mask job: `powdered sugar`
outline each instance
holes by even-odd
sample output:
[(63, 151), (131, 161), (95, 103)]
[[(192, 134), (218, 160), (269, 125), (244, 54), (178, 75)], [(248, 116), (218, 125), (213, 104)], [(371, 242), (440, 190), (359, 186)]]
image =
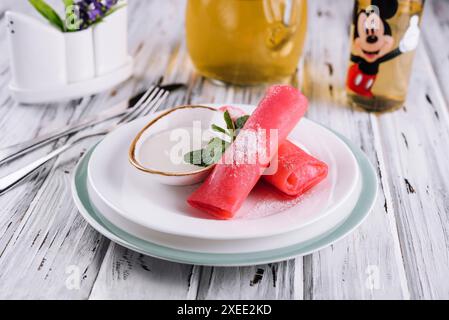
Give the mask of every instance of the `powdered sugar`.
[(257, 219), (281, 213), (293, 207), (301, 205), (302, 202), (313, 196), (313, 190), (299, 197), (294, 198), (286, 196), (282, 194), (270, 185), (264, 182), (260, 181), (254, 188), (241, 209), (236, 213), (235, 219)]

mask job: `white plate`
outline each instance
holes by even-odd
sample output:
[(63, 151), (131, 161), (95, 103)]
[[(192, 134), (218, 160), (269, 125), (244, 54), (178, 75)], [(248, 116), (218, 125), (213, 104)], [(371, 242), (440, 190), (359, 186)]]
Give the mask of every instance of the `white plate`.
[(210, 239), (204, 239), (179, 236), (171, 234), (159, 232), (143, 227), (124, 218), (105, 203), (101, 199), (92, 189), (89, 183), (87, 183), (87, 188), (89, 195), (89, 199), (99, 216), (105, 224), (112, 224), (124, 231), (140, 239), (165, 247), (184, 251), (204, 253), (235, 254), (273, 250), (303, 243), (327, 233), (341, 225), (353, 210), (361, 190), (361, 182), (360, 179), (356, 189), (357, 198), (354, 197), (338, 210), (324, 218), (299, 229), (279, 235), (257, 238), (222, 240)]
[(306, 242), (274, 250), (268, 250), (236, 254), (204, 253), (173, 249), (140, 239), (118, 228), (114, 225), (106, 221), (90, 202), (87, 190), (87, 167), (92, 151), (87, 152), (74, 171), (72, 182), (72, 194), (76, 205), (87, 222), (99, 232), (111, 240), (125, 247), (143, 254), (175, 262), (201, 265), (218, 266), (234, 266), (257, 265), (286, 260), (298, 256), (310, 254), (332, 244), (346, 236), (361, 224), (366, 218), (375, 202), (378, 185), (376, 172), (369, 162), (366, 156), (356, 147), (342, 137), (355, 155), (361, 170), (362, 191), (354, 209), (346, 220), (334, 230), (321, 236)]
[[(150, 180), (143, 174), (129, 164), (127, 154), (130, 143), (137, 132), (155, 115), (130, 123), (109, 134), (94, 150), (88, 166), (88, 178), (92, 194), (99, 199), (117, 214), (116, 220), (128, 222), (128, 231), (136, 232), (135, 226), (151, 232), (155, 231), (178, 236), (203, 239), (228, 240), (259, 238), (279, 235), (297, 230), (347, 209), (348, 204), (357, 202), (358, 196), (357, 187), (360, 177), (356, 159), (345, 143), (329, 130), (304, 118), (290, 135), (290, 140), (298, 143), (306, 148), (311, 154), (324, 161), (329, 165), (329, 177), (300, 199), (288, 201), (278, 199), (276, 192), (267, 192), (262, 188), (257, 188), (249, 197), (235, 219), (227, 221), (216, 220), (189, 207), (185, 200), (197, 186), (177, 187), (162, 185)], [(250, 114), (255, 106), (237, 105)]]

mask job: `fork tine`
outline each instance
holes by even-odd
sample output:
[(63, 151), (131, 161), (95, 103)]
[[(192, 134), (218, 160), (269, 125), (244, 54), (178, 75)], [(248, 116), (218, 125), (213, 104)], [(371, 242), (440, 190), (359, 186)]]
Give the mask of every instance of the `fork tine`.
[(152, 97), (147, 99), (148, 100), (144, 103), (144, 107), (139, 110), (139, 113), (132, 116), (127, 119), (127, 122), (131, 121), (141, 116), (146, 114), (154, 108), (157, 104), (166, 91), (162, 89), (159, 89), (156, 94), (152, 94)]
[(150, 95), (151, 94), (158, 90), (159, 88), (153, 85), (149, 87), (149, 88), (144, 94), (132, 108), (132, 109), (123, 116), (119, 121), (119, 123), (121, 123), (126, 122), (128, 118), (139, 112), (145, 104), (147, 100)]
[(129, 122), (135, 119), (141, 115), (143, 110), (147, 109), (149, 104), (153, 102), (160, 92), (164, 90), (156, 86), (155, 88), (142, 104), (139, 108), (139, 109), (134, 112), (131, 114), (129, 114), (118, 122), (120, 123)]
[(120, 118), (118, 123), (126, 122), (127, 119), (137, 113), (144, 107), (147, 100), (150, 95), (155, 91), (157, 91), (157, 87), (153, 85), (149, 87), (149, 88), (129, 112), (127, 112), (121, 119)]
[(152, 107), (148, 110), (144, 111), (143, 116), (148, 116), (146, 115), (152, 114), (158, 111), (159, 108), (161, 104), (165, 101), (169, 94), (169, 92), (168, 91), (164, 91), (162, 96), (157, 100), (153, 107)]
[(147, 106), (147, 107), (142, 110), (141, 115), (144, 116), (146, 115), (153, 110), (156, 106), (158, 102), (161, 98), (165, 91), (166, 90), (161, 90), (153, 100)]
[(142, 116), (145, 116), (153, 113), (156, 112), (164, 100), (165, 100), (169, 93), (169, 92), (164, 90), (160, 92), (157, 97), (154, 101), (149, 108), (147, 108), (142, 112)]

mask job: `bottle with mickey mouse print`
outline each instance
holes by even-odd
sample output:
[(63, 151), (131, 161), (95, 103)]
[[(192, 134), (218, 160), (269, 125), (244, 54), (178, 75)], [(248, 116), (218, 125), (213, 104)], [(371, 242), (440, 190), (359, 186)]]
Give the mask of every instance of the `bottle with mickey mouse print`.
[(346, 82), (347, 96), (351, 103), (370, 111), (383, 111), (395, 109), (402, 106), (406, 98), (415, 50), (418, 44), (420, 35), (420, 22), (425, 0), (355, 0), (352, 31), (352, 44), (350, 62)]

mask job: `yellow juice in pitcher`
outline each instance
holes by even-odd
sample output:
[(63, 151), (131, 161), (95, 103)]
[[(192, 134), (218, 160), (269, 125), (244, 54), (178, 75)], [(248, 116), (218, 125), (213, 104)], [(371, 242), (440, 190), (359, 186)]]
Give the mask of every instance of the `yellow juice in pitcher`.
[(294, 74), (303, 49), (307, 24), (307, 4), (305, 0), (188, 0), (186, 12), (186, 31), (188, 51), (195, 66), (200, 73), (207, 77), (235, 84), (253, 84), (282, 81)]
[(418, 44), (420, 29), (419, 23), (423, 8), (424, 0), (358, 0), (355, 5), (352, 35), (351, 62), (349, 67), (346, 86), (349, 100), (354, 104), (370, 111), (384, 111), (402, 106), (406, 98), (415, 50)]

